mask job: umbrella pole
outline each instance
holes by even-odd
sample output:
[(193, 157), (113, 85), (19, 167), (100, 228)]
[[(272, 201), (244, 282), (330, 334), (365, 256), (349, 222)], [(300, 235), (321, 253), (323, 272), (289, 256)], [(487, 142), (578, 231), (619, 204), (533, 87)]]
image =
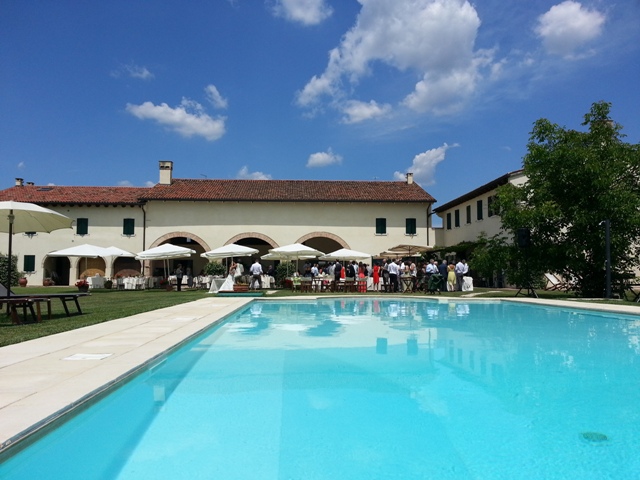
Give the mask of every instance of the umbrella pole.
[(8, 256), (8, 263), (7, 265), (8, 269), (6, 291), (6, 298), (8, 299), (10, 296), (11, 285), (12, 267), (12, 244), (13, 228), (13, 224), (15, 217), (11, 209), (8, 216), (9, 224), (9, 230), (8, 235), (9, 233)]

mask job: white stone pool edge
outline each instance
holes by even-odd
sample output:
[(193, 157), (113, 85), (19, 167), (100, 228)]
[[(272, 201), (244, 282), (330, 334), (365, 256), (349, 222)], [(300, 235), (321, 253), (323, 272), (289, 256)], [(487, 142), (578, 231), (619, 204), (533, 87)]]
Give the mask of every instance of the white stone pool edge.
[[(0, 452), (33, 433), (76, 406), (160, 356), (166, 351), (190, 338), (223, 319), (255, 299), (244, 297), (213, 297), (165, 308), (0, 348)], [(600, 304), (571, 301), (544, 300), (525, 297), (503, 298), (497, 300), (638, 315), (640, 310), (639, 306), (626, 304)], [(434, 297), (417, 296), (445, 302), (474, 302), (492, 300), (488, 296), (468, 298)], [(296, 300), (313, 300), (317, 297), (290, 297)], [(400, 299), (416, 298), (410, 294), (394, 297)], [(382, 295), (383, 299), (395, 298), (389, 295)], [(281, 296), (273, 301), (288, 299)]]

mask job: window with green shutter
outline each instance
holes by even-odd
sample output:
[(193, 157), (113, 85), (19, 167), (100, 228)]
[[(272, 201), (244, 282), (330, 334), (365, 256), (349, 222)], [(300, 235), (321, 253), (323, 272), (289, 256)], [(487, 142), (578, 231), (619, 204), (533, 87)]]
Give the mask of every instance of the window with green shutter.
[(387, 231), (386, 230), (386, 218), (376, 218), (376, 235), (386, 235)]
[(26, 272), (34, 272), (35, 270), (35, 255), (24, 255), (23, 260), (23, 271)]
[(451, 230), (452, 226), (452, 217), (450, 211), (446, 216), (446, 228), (447, 230)]
[(477, 203), (477, 220), (482, 220), (483, 218), (483, 204), (482, 200), (478, 200)]
[(406, 225), (405, 234), (408, 235), (416, 235), (416, 219), (414, 218), (406, 218)]
[(123, 235), (128, 236), (133, 236), (135, 232), (135, 219), (131, 218), (125, 218), (123, 221)]
[(88, 218), (78, 218), (76, 221), (76, 234), (79, 235), (87, 235), (88, 233)]

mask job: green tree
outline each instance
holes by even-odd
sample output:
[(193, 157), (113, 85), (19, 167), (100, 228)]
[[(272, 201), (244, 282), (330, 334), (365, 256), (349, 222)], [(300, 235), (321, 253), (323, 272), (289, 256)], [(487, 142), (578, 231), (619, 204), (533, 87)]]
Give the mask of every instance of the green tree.
[(559, 273), (574, 280), (577, 292), (585, 296), (602, 296), (605, 286), (605, 230), (602, 221), (610, 219), (612, 272), (615, 280), (630, 274), (639, 263), (637, 241), (640, 237), (640, 145), (625, 143), (622, 127), (609, 118), (611, 104), (604, 102), (593, 103), (582, 124), (588, 131), (579, 131), (563, 128), (543, 118), (535, 122), (522, 166), (529, 180), (522, 186), (506, 185), (499, 188), (497, 202), (504, 230), (514, 238), (518, 228), (530, 228), (532, 245), (527, 251), (529, 268), (533, 271), (549, 271)]
[[(10, 264), (11, 270), (11, 287), (14, 287), (18, 285), (18, 280), (23, 276), (23, 272), (20, 272), (17, 267), (18, 263), (18, 258), (16, 255), (12, 255)], [(3, 255), (0, 254), (0, 282), (5, 286), (7, 281), (8, 275), (8, 255), (5, 254)]]

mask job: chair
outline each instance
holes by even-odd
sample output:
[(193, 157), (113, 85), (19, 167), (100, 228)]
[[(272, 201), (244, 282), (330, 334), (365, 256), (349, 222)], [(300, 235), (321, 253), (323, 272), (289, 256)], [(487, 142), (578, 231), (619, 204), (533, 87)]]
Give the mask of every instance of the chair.
[(353, 278), (345, 278), (344, 287), (344, 291), (347, 292), (355, 292), (356, 290), (356, 286), (355, 279)]
[(545, 286), (545, 290), (550, 291), (555, 291), (560, 290), (565, 292), (570, 290), (571, 288), (570, 284), (561, 280), (555, 275), (551, 273), (545, 273), (544, 275), (547, 281), (547, 285)]
[(300, 291), (303, 292), (310, 293), (312, 290), (312, 279), (310, 278), (304, 277), (300, 279)]
[(291, 285), (292, 291), (300, 291), (301, 289), (301, 281), (300, 277), (292, 277), (291, 280)]

